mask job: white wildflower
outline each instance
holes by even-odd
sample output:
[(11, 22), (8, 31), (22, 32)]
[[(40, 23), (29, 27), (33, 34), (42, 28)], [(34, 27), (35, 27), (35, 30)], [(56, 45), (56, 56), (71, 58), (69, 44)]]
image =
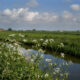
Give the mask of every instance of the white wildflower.
[(37, 40), (33, 40), (32, 42), (37, 43)]
[(63, 57), (65, 56), (64, 53), (61, 53), (61, 57), (65, 58)]
[(40, 47), (40, 44), (37, 44), (38, 47)]
[(45, 42), (42, 44), (45, 46), (48, 44)]
[(61, 72), (60, 71), (60, 68), (56, 68), (55, 71), (57, 73)]
[(20, 45), (18, 43), (14, 43), (15, 47), (16, 46)]
[(31, 62), (34, 62), (33, 58), (32, 60), (31, 58)]
[(47, 62), (51, 62), (52, 60), (53, 59), (48, 59), (48, 58), (44, 60)]
[(38, 75), (38, 78), (40, 78), (40, 75)]
[(27, 42), (27, 40), (25, 39), (23, 39), (23, 42)]
[(38, 52), (40, 53), (44, 53), (44, 50), (43, 49), (39, 49)]
[(45, 39), (40, 39), (40, 41), (43, 41)]
[(49, 63), (50, 66), (54, 65), (52, 64), (54, 63)]
[(53, 72), (54, 76), (56, 73), (57, 72)]
[(20, 33), (19, 35), (20, 37), (24, 37), (25, 36)]
[(43, 58), (45, 56), (42, 54), (41, 53), (40, 58)]
[(63, 77), (65, 75), (61, 73), (60, 72), (60, 76)]
[(49, 75), (47, 72), (45, 75), (45, 77), (46, 79)]
[(61, 47), (64, 47), (64, 44), (62, 43), (60, 43)]
[(50, 42), (54, 42), (54, 39), (49, 39)]
[(47, 43), (50, 41), (47, 39), (44, 41)]
[(8, 36), (10, 37), (15, 37), (15, 34), (11, 34), (11, 35)]

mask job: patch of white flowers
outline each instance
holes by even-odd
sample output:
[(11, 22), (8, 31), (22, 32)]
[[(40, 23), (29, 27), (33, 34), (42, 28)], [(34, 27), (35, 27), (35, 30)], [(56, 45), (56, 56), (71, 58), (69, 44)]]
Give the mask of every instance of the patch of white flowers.
[(52, 66), (53, 64), (54, 63), (49, 63), (49, 66)]
[(39, 53), (43, 53), (46, 52), (42, 49), (39, 49), (38, 51)]
[(46, 79), (49, 75), (47, 72), (45, 75), (45, 77)]
[(45, 40), (41, 38), (40, 41), (44, 41)]
[(54, 42), (54, 39), (49, 39), (49, 40), (51, 43)]
[(61, 43), (57, 46), (60, 48), (64, 47), (64, 45), (65, 44)]
[(19, 34), (20, 37), (24, 37), (24, 35), (20, 33)]
[(64, 47), (64, 44), (62, 43), (59, 44), (61, 45), (59, 46)]
[(34, 62), (34, 59), (31, 59), (31, 62)]
[(61, 53), (61, 57), (64, 58), (65, 56), (65, 54), (63, 53)]
[(45, 42), (42, 43), (44, 44), (42, 45), (47, 46), (47, 43)]
[(56, 68), (55, 71), (57, 73), (61, 72), (60, 71), (60, 68)]
[(25, 39), (23, 39), (23, 42), (27, 42), (27, 40)]
[(15, 34), (10, 34), (9, 37), (15, 37)]
[(53, 60), (51, 59), (46, 58), (45, 61), (47, 62), (51, 62)]
[(18, 46), (20, 45), (16, 42), (15, 41), (14, 46), (18, 47), (16, 46)]
[(50, 41), (47, 39), (46, 38), (45, 43), (48, 43)]
[(35, 43), (39, 42), (35, 39), (31, 42)]

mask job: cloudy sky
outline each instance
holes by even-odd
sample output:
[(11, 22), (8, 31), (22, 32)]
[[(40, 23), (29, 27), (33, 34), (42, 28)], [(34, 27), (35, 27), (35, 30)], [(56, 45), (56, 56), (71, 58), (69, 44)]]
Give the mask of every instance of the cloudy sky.
[(0, 28), (2, 28), (6, 29), (10, 28), (18, 30), (19, 29), (23, 30), (27, 29), (29, 30), (33, 29), (42, 30), (80, 30), (80, 0), (0, 0)]

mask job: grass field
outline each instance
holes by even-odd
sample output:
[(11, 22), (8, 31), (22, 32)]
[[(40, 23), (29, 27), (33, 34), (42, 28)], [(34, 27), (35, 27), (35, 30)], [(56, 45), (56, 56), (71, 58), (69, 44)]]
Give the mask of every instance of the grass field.
[(38, 47), (36, 48), (40, 47), (45, 49), (54, 51), (55, 52), (61, 53), (61, 52), (65, 54), (68, 54), (73, 56), (80, 57), (80, 32), (65, 32), (67, 31), (63, 32), (53, 31), (54, 32), (44, 31), (4, 31), (0, 32), (0, 41), (4, 41), (15, 42), (19, 42), (25, 45), (33, 46), (33, 45)]

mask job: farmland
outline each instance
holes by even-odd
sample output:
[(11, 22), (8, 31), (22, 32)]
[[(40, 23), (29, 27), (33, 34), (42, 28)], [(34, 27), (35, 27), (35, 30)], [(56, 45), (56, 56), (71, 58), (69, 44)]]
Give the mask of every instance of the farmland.
[[(63, 52), (64, 54), (68, 54), (73, 56), (80, 57), (80, 32), (59, 32), (55, 31), (57, 32), (42, 31), (2, 31), (4, 32), (0, 32), (0, 39), (1, 41), (16, 42), (14, 41), (19, 42), (25, 45), (30, 46), (34, 46), (32, 45), (39, 47), (40, 49), (40, 47), (45, 49), (48, 50), (60, 53)], [(63, 47), (60, 47), (60, 45), (63, 45)], [(52, 40), (52, 42), (48, 41), (51, 40)], [(45, 43), (46, 42), (48, 43)]]

